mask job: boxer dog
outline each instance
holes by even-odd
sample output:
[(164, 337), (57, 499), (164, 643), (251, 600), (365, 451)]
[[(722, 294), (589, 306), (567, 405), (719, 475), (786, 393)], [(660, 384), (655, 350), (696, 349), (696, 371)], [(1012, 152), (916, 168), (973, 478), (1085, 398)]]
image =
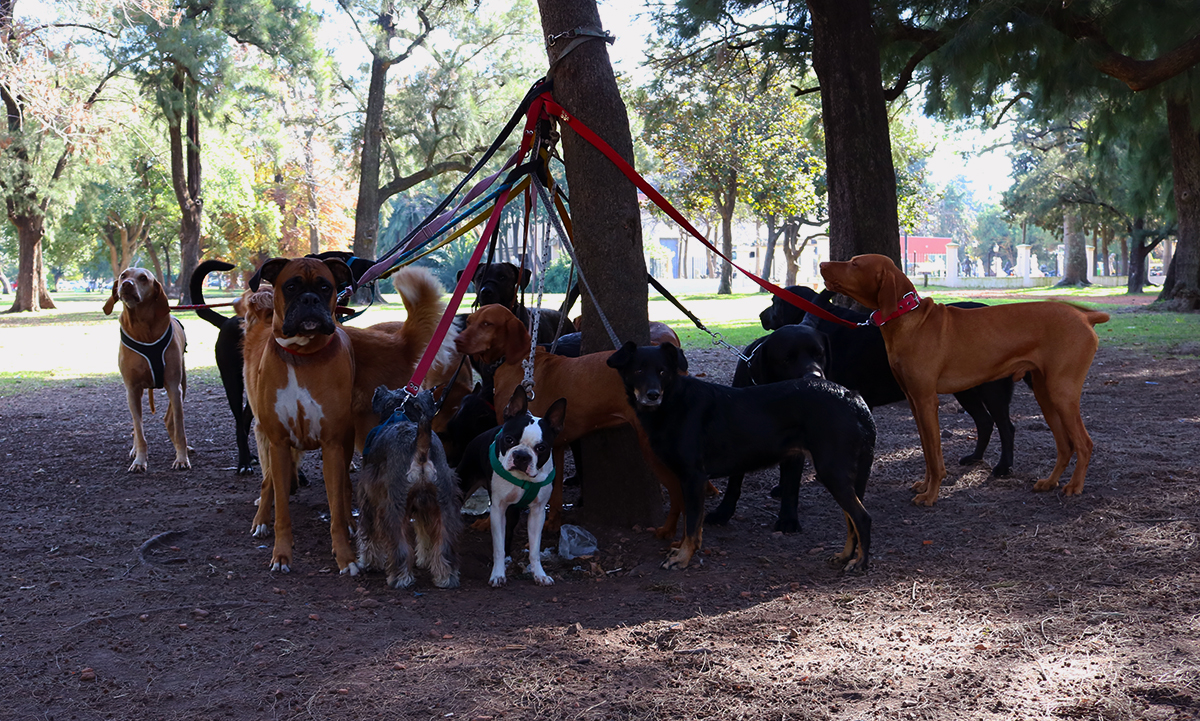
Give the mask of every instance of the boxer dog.
[(143, 433), (142, 396), (143, 390), (147, 391), (151, 413), (155, 413), (153, 390), (164, 388), (168, 399), (168, 408), (164, 418), (168, 434), (177, 452), (172, 469), (190, 469), (183, 419), (182, 402), (186, 392), (186, 377), (184, 359), (186, 340), (182, 324), (170, 314), (169, 301), (161, 284), (150, 271), (139, 268), (126, 268), (114, 282), (111, 295), (104, 305), (103, 312), (110, 316), (118, 299), (124, 304), (119, 320), (121, 328), (121, 344), (118, 351), (118, 363), (127, 394), (127, 401), (132, 419), (134, 443), (129, 455), (133, 459), (128, 472), (143, 472), (147, 470), (147, 444)]
[(334, 320), (338, 286), (352, 282), (350, 269), (341, 259), (275, 258), (265, 262), (258, 273), (274, 287), (268, 301), (261, 292), (249, 297), (243, 356), (247, 394), (257, 422), (256, 432), (263, 475), (259, 506), (251, 529), (254, 536), (266, 536), (268, 515), (274, 505), (274, 547), (270, 568), (288, 573), (292, 562), (293, 537), (288, 500), (298, 450), (321, 450), (323, 472), (330, 511), (330, 529), (335, 557), (341, 573), (358, 574), (355, 552), (350, 541), (351, 487), (348, 471), (355, 440), (355, 425), (351, 410), (351, 398), (355, 377), (354, 353), (348, 337)]

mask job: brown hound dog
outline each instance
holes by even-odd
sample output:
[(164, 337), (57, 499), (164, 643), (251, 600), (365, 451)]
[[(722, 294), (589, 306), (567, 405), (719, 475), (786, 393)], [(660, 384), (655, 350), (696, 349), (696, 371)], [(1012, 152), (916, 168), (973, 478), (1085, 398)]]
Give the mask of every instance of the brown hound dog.
[(926, 465), (925, 479), (913, 485), (915, 504), (933, 506), (946, 473), (940, 443), (937, 394), (957, 392), (1007, 376), (1017, 380), (1029, 372), (1034, 393), (1055, 440), (1058, 458), (1049, 476), (1034, 483), (1034, 491), (1053, 491), (1073, 454), (1077, 457), (1073, 473), (1063, 492), (1065, 496), (1081, 494), (1093, 446), (1080, 414), (1081, 392), (1099, 341), (1093, 326), (1107, 321), (1110, 315), (1061, 302), (1030, 302), (965, 309), (938, 304), (931, 299), (918, 299), (913, 285), (888, 256), (870, 254), (856, 256), (849, 261), (821, 263), (821, 272), (830, 290), (841, 293), (878, 312), (871, 317), (881, 328), (891, 369), (909, 402), (918, 428)]
[[(624, 386), (618, 373), (605, 363), (612, 351), (584, 355), (576, 358), (553, 355), (539, 348), (535, 357), (534, 374), (536, 398), (529, 402), (529, 411), (540, 418), (547, 413), (553, 400), (566, 397), (568, 410), (563, 430), (556, 437), (553, 450), (555, 468), (563, 468), (563, 456), (568, 445), (594, 430), (630, 423), (637, 433), (643, 456), (670, 495), (670, 505), (665, 524), (655, 532), (658, 538), (674, 538), (678, 517), (682, 509), (682, 496), (676, 476), (660, 462), (650, 446), (634, 410), (626, 400)], [(456, 341), (458, 351), (471, 356), (482, 365), (491, 365), (503, 358), (504, 362), (496, 369), (494, 397), (500, 399), (509, 398), (524, 376), (522, 361), (529, 356), (530, 333), (511, 311), (500, 304), (485, 306), (471, 315)], [(562, 499), (561, 473), (553, 484), (547, 527), (558, 528)], [(503, 405), (497, 409), (497, 423), (503, 423)]]
[(123, 310), (120, 316), (121, 344), (118, 353), (118, 364), (126, 390), (128, 407), (132, 418), (134, 443), (129, 455), (133, 459), (128, 472), (144, 472), (147, 468), (147, 444), (143, 433), (142, 392), (147, 390), (151, 414), (155, 412), (154, 389), (165, 388), (168, 400), (168, 407), (165, 417), (166, 428), (176, 452), (172, 469), (190, 469), (183, 419), (182, 402), (186, 393), (186, 376), (184, 364), (185, 336), (182, 324), (170, 314), (169, 300), (160, 282), (149, 271), (139, 268), (126, 268), (114, 282), (111, 295), (102, 308), (110, 316), (118, 299), (123, 303)]

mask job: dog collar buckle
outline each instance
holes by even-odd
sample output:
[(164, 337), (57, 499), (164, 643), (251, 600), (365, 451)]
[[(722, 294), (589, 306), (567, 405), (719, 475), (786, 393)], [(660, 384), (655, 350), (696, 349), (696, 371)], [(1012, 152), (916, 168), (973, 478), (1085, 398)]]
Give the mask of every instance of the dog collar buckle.
[(873, 325), (881, 327), (886, 323), (894, 319), (919, 307), (921, 299), (915, 291), (911, 291), (902, 297), (897, 306), (896, 311), (884, 318), (881, 310), (876, 310), (870, 314), (869, 319), (859, 325)]

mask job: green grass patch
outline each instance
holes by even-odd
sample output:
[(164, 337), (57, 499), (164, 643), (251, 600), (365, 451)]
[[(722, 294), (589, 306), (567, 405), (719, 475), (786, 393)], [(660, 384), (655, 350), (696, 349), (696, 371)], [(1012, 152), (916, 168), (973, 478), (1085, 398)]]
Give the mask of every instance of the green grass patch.
[(1200, 314), (1189, 314), (1149, 310), (1112, 313), (1109, 322), (1095, 326), (1102, 345), (1107, 345), (1159, 354), (1200, 355)]

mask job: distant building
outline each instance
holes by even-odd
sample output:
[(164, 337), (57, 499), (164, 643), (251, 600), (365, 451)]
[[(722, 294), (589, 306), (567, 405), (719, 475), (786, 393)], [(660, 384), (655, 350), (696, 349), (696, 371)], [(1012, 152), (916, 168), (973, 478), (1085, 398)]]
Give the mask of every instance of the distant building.
[(905, 270), (908, 274), (925, 272), (941, 274), (945, 272), (946, 250), (946, 244), (953, 242), (952, 238), (916, 236), (909, 235), (900, 237), (900, 249), (905, 261)]

